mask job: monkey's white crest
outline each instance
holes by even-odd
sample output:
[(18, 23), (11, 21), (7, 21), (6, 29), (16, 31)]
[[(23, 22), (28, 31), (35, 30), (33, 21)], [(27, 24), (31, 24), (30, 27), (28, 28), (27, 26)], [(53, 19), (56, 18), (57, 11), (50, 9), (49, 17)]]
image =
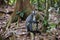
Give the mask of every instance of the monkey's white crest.
[(32, 13), (35, 13), (35, 11), (32, 11)]
[(32, 14), (36, 14), (38, 12), (36, 11), (32, 11)]

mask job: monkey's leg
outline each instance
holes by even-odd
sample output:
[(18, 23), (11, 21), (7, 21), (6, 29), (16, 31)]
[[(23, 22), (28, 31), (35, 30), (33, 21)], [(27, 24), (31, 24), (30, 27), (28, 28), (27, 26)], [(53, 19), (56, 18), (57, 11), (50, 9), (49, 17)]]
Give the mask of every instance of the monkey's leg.
[(27, 27), (27, 31), (28, 31), (32, 32), (33, 31), (32, 28), (32, 24), (28, 23), (29, 24), (25, 27)]

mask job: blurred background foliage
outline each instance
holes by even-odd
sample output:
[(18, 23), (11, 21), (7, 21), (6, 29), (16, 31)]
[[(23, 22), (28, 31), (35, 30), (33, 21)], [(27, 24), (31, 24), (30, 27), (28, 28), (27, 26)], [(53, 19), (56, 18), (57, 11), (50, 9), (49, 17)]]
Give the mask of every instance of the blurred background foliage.
[[(42, 16), (44, 17), (41, 19), (41, 16), (40, 16), (41, 14), (37, 13), (36, 18), (37, 20), (39, 20), (39, 21), (41, 20), (43, 24), (44, 27), (50, 26), (48, 25), (49, 12), (48, 11), (50, 7), (54, 7), (55, 9), (58, 9), (59, 8), (59, 11), (57, 10), (56, 11), (58, 11), (58, 13), (60, 14), (60, 0), (20, 0), (20, 2), (21, 4), (19, 4), (19, 2), (16, 4), (19, 5), (20, 9), (17, 6), (16, 9), (17, 11), (15, 11), (17, 15), (19, 15), (19, 16), (21, 19), (25, 20), (29, 14), (31, 13), (32, 10), (34, 9), (34, 8), (32, 8), (30, 7), (30, 4), (33, 6), (35, 6), (36, 11), (38, 11), (38, 12), (42, 12), (43, 14)], [(17, 0), (0, 0), (0, 3), (1, 5), (9, 5), (9, 6), (15, 6), (16, 2), (17, 2)], [(52, 24), (50, 25), (51, 28), (54, 28), (55, 24)], [(18, 17), (15, 17), (14, 19), (17, 19), (15, 21), (17, 21), (18, 20)], [(26, 4), (23, 3), (26, 2)], [(19, 9), (18, 11), (17, 9)], [(30, 10), (30, 9), (32, 9)], [(42, 19), (44, 19), (42, 20)], [(29, 4), (30, 3), (30, 4)], [(14, 8), (15, 9), (15, 8)], [(13, 21), (14, 21), (14, 20)]]

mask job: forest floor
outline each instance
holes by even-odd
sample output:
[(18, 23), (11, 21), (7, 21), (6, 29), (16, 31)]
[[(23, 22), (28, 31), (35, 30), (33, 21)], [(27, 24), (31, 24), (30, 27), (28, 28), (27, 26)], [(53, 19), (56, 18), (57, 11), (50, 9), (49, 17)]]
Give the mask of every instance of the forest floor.
[[(2, 18), (0, 17), (0, 33), (2, 35), (2, 34), (6, 34), (3, 36), (8, 37), (10, 33), (9, 33), (9, 31), (14, 31), (15, 32), (15, 36), (16, 36), (15, 40), (30, 40), (30, 36), (26, 36), (27, 35), (27, 32), (26, 32), (25, 21), (22, 22), (20, 23), (19, 23), (19, 27), (16, 27), (16, 25), (15, 25), (16, 23), (11, 23), (11, 27), (9, 29), (5, 31), (5, 33), (3, 33), (3, 30), (1, 29), (1, 27), (4, 28), (5, 25), (9, 17), (9, 14), (7, 14), (5, 15), (5, 18)], [(57, 40), (57, 39), (60, 40), (60, 28), (58, 28), (58, 29), (54, 30), (51, 33), (43, 33), (41, 35), (37, 34), (35, 35), (35, 40)], [(39, 28), (41, 26), (41, 24), (39, 24)], [(8, 31), (8, 30), (10, 30)]]
[[(10, 16), (9, 14), (6, 14), (4, 17), (0, 17), (0, 34), (3, 38), (8, 38), (9, 36), (10, 38), (13, 37), (14, 38), (14, 40), (30, 40), (30, 36), (27, 36), (27, 31), (25, 26), (25, 21), (19, 23), (19, 27), (17, 27), (16, 23), (11, 23), (11, 25), (10, 28), (8, 30), (5, 30), (5, 32), (3, 30), (8, 19), (9, 19)], [(35, 40), (60, 40), (60, 27), (58, 29), (53, 30), (50, 32), (49, 33), (41, 33), (41, 35), (40, 35), (36, 33), (36, 35), (35, 35)], [(39, 29), (41, 27), (41, 23), (39, 23)], [(10, 36), (10, 35), (12, 35), (11, 33), (13, 33), (13, 36)], [(40, 29), (41, 30), (41, 29)], [(14, 36), (14, 37), (13, 36)], [(7, 40), (7, 39), (6, 40)], [(9, 39), (8, 39), (9, 40)]]

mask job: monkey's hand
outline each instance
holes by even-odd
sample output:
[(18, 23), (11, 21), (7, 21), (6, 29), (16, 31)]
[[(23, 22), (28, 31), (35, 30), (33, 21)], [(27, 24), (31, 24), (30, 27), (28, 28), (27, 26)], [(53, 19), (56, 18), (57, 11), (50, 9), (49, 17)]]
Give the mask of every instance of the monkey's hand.
[(40, 23), (37, 21), (33, 21), (33, 23)]

